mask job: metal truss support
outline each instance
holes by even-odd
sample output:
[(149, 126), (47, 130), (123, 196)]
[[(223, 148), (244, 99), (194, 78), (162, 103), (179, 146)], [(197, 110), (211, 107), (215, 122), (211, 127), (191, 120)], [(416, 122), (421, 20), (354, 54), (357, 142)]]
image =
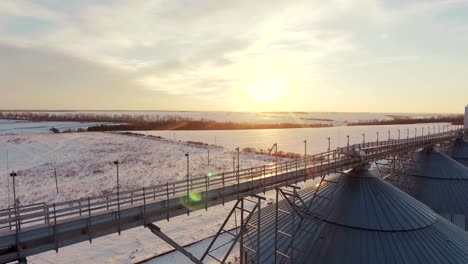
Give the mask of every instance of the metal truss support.
[[(274, 250), (275, 254), (274, 259), (274, 263), (282, 263), (286, 262), (290, 263), (294, 263), (294, 242), (297, 234), (304, 219), (311, 220), (317, 222), (321, 221), (320, 217), (309, 210), (310, 206), (302, 198), (297, 191), (299, 187), (292, 185), (290, 185), (284, 188), (276, 188), (275, 231), (275, 239)], [(280, 197), (289, 210), (287, 210), (278, 207), (281, 201)], [(284, 242), (284, 240), (287, 240), (284, 250), (280, 249), (280, 242)], [(282, 220), (283, 226), (279, 226), (280, 218), (286, 218), (286, 221)], [(289, 226), (284, 226), (289, 216), (290, 220)], [(291, 188), (293, 190), (285, 189), (287, 188)], [(334, 181), (330, 181), (328, 182), (335, 183)]]
[[(261, 200), (265, 200), (265, 198), (254, 194), (252, 197), (256, 198), (256, 201), (247, 198), (239, 199), (235, 204), (228, 215), (206, 250), (200, 260), (204, 261), (207, 256), (220, 263), (225, 263), (237, 243), (240, 242), (240, 263), (243, 264), (246, 260), (246, 256), (245, 252), (246, 250), (256, 255), (256, 262), (259, 263), (260, 255), (260, 241)], [(248, 230), (249, 229), (255, 229), (256, 237), (256, 247), (252, 248), (245, 245), (244, 237)], [(214, 246), (222, 234), (230, 234), (233, 238), (229, 242)], [(230, 245), (224, 255), (223, 259), (219, 259), (213, 255), (213, 252), (228, 245), (229, 243)], [(228, 224), (234, 218), (236, 226), (228, 230), (226, 229)], [(245, 201), (254, 204), (253, 208), (249, 210), (245, 208)], [(237, 211), (240, 211), (240, 225), (237, 227)], [(257, 223), (251, 223), (251, 218), (257, 213)], [(235, 233), (231, 232), (235, 229)]]
[(186, 256), (193, 262), (199, 264), (204, 263), (195, 257), (183, 247), (179, 245), (179, 244), (163, 233), (159, 227), (153, 224), (148, 224), (147, 226), (152, 233), (156, 235), (167, 243)]

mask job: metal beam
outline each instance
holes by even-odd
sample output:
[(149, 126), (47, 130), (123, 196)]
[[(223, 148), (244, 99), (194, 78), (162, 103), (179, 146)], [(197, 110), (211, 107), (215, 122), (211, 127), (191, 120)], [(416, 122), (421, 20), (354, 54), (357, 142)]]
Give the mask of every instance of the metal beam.
[(163, 233), (159, 227), (153, 224), (148, 224), (147, 226), (151, 232), (163, 240), (167, 243), (186, 256), (193, 262), (199, 264), (203, 264), (203, 263), (189, 252), (183, 247), (179, 245), (179, 244)]

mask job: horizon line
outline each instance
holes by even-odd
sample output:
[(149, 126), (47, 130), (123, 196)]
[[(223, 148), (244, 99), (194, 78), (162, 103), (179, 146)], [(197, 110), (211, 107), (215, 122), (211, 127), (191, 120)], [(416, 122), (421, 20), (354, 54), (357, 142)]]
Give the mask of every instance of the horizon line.
[(211, 110), (124, 110), (120, 109), (102, 110), (90, 109), (92, 110), (78, 109), (71, 110), (57, 109), (0, 109), (0, 112), (64, 112), (62, 113), (71, 112), (182, 112), (189, 112), (198, 113), (203, 112), (214, 113), (218, 112), (233, 113), (324, 113), (347, 114), (417, 114), (432, 115), (436, 114), (443, 115), (464, 115), (463, 111), (458, 113), (450, 112), (452, 113), (446, 112), (373, 112), (333, 111), (245, 111)]

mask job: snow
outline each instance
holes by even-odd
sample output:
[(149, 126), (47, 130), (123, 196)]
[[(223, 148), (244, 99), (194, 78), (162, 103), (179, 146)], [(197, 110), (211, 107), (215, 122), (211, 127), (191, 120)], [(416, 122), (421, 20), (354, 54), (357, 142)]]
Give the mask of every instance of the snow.
[[(8, 169), (17, 171), (18, 175), (16, 184), (18, 196), (22, 204), (42, 202), (56, 202), (88, 196), (93, 196), (114, 190), (116, 177), (114, 161), (118, 159), (122, 162), (119, 168), (122, 190), (183, 179), (186, 172), (186, 162), (185, 153), (190, 152), (190, 169), (191, 175), (205, 174), (207, 170), (207, 148), (167, 140), (107, 133), (71, 133), (59, 134), (0, 135), (0, 172), (4, 172), (0, 185), (0, 207), (5, 208), (8, 203), (8, 177), (6, 154), (8, 149)], [(141, 227), (122, 232), (121, 236), (114, 234), (93, 240), (92, 244), (85, 242), (59, 249), (59, 254), (51, 251), (29, 257), (28, 263), (136, 263), (173, 249), (146, 229)], [(234, 204), (229, 203), (224, 206), (217, 206), (209, 209), (191, 213), (190, 216), (180, 216), (156, 223), (169, 236), (183, 245), (214, 235)], [(229, 149), (210, 147), (210, 166), (219, 171), (232, 170), (233, 151)], [(241, 153), (240, 158), (241, 168), (259, 166), (273, 161), (273, 157)], [(60, 192), (56, 195), (53, 167), (56, 167)], [(168, 254), (165, 261), (156, 263), (167, 263)], [(10, 181), (10, 197), (12, 193)]]
[[(186, 175), (186, 160), (185, 153), (190, 153), (190, 176), (206, 175), (208, 168), (207, 156), (208, 152), (207, 148), (164, 140), (107, 133), (69, 133), (61, 134), (4, 135), (0, 137), (1, 152), (0, 157), (0, 171), (5, 172), (0, 187), (0, 208), (8, 207), (7, 165), (9, 171), (13, 170), (17, 171), (17, 192), (22, 204), (42, 202), (50, 203), (90, 196), (94, 196), (113, 191), (116, 185), (116, 166), (112, 163), (116, 160), (120, 160), (119, 173), (122, 190), (133, 189), (184, 179)], [(222, 148), (210, 147), (210, 169), (216, 171), (225, 171), (232, 170), (232, 158), (235, 151)], [(272, 157), (243, 153), (240, 156), (240, 167), (244, 168), (262, 165), (273, 161)], [(56, 168), (60, 193), (56, 194), (55, 189), (54, 168)]]
[(35, 133), (51, 133), (50, 129), (54, 127), (61, 131), (67, 130), (69, 129), (74, 130), (82, 128), (86, 128), (104, 123), (77, 122), (36, 122), (20, 120), (8, 120), (0, 119), (0, 135), (28, 134)]
[(271, 148), (274, 143), (278, 143), (278, 150), (287, 152), (304, 153), (304, 140), (307, 140), (307, 153), (318, 153), (326, 151), (328, 147), (328, 142), (327, 138), (330, 137), (331, 149), (341, 146), (346, 146), (347, 142), (347, 136), (349, 136), (350, 144), (357, 144), (363, 141), (363, 132), (365, 135), (366, 142), (375, 141), (379, 132), (379, 140), (388, 140), (388, 130), (392, 139), (398, 139), (398, 130), (400, 130), (400, 138), (407, 138), (407, 132), (410, 138), (414, 136), (417, 129), (417, 135), (421, 135), (423, 127), (426, 135), (429, 126), (432, 134), (434, 126), (437, 133), (439, 128), (449, 123), (432, 123), (428, 124), (399, 125), (362, 126), (350, 126), (315, 128), (279, 129), (239, 130), (234, 131), (222, 130), (198, 131), (143, 131), (139, 132), (151, 135), (155, 135), (178, 140), (190, 140), (206, 142), (212, 144), (217, 144), (233, 150), (238, 146), (242, 149), (246, 147), (251, 147), (265, 149)]

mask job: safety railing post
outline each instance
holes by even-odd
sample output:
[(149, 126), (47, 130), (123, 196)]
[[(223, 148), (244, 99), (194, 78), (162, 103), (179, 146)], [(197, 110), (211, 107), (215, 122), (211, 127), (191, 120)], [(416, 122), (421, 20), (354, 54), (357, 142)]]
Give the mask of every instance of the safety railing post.
[(57, 204), (53, 203), (54, 217), (53, 235), (54, 236), (53, 241), (54, 239), (55, 248), (56, 252), (58, 252), (58, 248), (57, 233), (57, 220), (56, 209), (56, 205)]
[(88, 211), (88, 230), (89, 238), (89, 242), (92, 243), (92, 238), (91, 223), (92, 219), (91, 221), (91, 210), (90, 197), (87, 197)]
[[(8, 211), (9, 225), (9, 229), (12, 230), (12, 222), (11, 213), (11, 209), (9, 206)], [(16, 219), (15, 220), (16, 222)]]
[(144, 185), (142, 188), (143, 198), (143, 218), (144, 226), (146, 229), (146, 219), (147, 221), (146, 216), (146, 193)]
[(205, 196), (204, 194), (205, 198), (205, 209), (207, 212), (208, 204), (208, 176), (205, 176)]
[(44, 220), (44, 224), (45, 224), (49, 223), (47, 221), (47, 206), (44, 202), (43, 207)]
[(225, 199), (225, 175), (223, 171), (222, 176), (222, 190), (223, 188), (222, 195), (222, 203), (224, 207)]
[[(165, 207), (168, 208), (169, 206), (169, 183), (166, 183), (166, 198)], [(169, 215), (169, 211), (170, 210), (166, 209), (166, 218), (168, 222), (170, 217)]]
[(80, 198), (78, 202), (79, 202), (79, 214), (81, 217), (82, 213), (81, 199), (81, 198)]

